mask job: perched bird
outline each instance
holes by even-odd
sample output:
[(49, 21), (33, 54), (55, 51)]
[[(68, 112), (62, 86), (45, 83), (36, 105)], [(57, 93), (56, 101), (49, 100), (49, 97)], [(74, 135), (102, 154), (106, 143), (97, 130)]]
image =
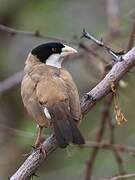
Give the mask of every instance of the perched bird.
[(84, 144), (84, 139), (80, 132), (78, 128), (79, 123), (80, 123), (82, 118), (80, 105), (78, 91), (76, 86), (70, 74), (65, 69), (61, 67), (62, 63), (66, 55), (72, 54), (77, 52), (76, 50), (68, 46), (58, 42), (52, 42), (43, 44), (36, 47), (30, 52), (26, 60), (25, 66), (24, 70), (25, 74), (22, 81), (21, 88), (21, 94), (23, 101), (24, 105), (29, 113), (35, 120), (38, 126), (38, 132), (35, 144), (35, 147), (38, 147), (41, 143), (41, 136), (43, 128), (52, 127), (54, 131), (58, 145), (63, 148), (67, 146), (69, 143), (78, 144)]

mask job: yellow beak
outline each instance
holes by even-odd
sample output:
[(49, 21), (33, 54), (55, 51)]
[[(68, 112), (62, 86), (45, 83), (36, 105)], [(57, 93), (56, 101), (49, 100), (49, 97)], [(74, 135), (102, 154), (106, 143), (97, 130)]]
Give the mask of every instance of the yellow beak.
[(62, 54), (61, 52), (62, 57), (67, 56), (67, 55), (77, 53), (77, 52), (78, 51), (73, 48), (69, 46), (65, 45), (64, 46), (66, 47), (62, 48)]

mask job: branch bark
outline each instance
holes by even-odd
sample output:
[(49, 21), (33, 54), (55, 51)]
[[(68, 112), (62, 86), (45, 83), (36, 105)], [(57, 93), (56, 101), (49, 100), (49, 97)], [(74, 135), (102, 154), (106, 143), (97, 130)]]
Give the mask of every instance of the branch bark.
[[(105, 96), (110, 92), (111, 92), (111, 85), (112, 83), (117, 84), (120, 79), (133, 67), (135, 66), (135, 47), (128, 52), (128, 53), (123, 56), (123, 61), (119, 62), (116, 63), (102, 81), (93, 88), (92, 90), (82, 97), (81, 102), (82, 113), (83, 115), (87, 113), (99, 100)], [(43, 148), (46, 153), (45, 157), (39, 150), (37, 150), (30, 155), (21, 166), (10, 179), (11, 180), (29, 180), (30, 178), (35, 172), (42, 162), (46, 159), (48, 155), (54, 151), (58, 146), (54, 135), (51, 135), (48, 139), (43, 142)]]

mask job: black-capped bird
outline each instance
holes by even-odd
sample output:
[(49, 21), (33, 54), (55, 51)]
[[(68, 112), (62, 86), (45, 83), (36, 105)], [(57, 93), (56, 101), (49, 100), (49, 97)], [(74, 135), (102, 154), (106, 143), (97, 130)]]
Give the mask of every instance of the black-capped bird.
[(78, 128), (82, 118), (80, 105), (78, 91), (76, 86), (71, 76), (62, 66), (63, 61), (67, 55), (72, 54), (77, 52), (76, 50), (68, 46), (58, 42), (52, 42), (40, 45), (33, 49), (29, 54), (26, 60), (25, 67), (25, 74), (22, 81), (21, 88), (21, 93), (24, 105), (29, 113), (35, 120), (38, 126), (38, 132), (35, 144), (35, 148), (39, 146), (41, 142), (41, 136), (43, 128), (52, 127), (54, 131), (58, 145), (64, 148), (70, 143), (77, 144), (85, 144), (84, 139), (80, 132)]

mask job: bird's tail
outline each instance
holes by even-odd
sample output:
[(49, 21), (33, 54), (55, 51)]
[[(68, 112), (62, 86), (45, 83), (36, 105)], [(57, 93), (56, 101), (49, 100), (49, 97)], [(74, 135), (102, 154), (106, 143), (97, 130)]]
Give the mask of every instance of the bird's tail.
[(53, 123), (54, 131), (58, 144), (61, 148), (65, 148), (69, 143), (77, 144), (80, 145), (85, 143), (85, 141), (79, 130), (76, 125), (75, 122), (71, 116), (70, 112), (65, 104), (65, 103), (60, 102), (62, 103), (55, 104), (53, 107), (49, 108), (49, 112), (52, 118)]

